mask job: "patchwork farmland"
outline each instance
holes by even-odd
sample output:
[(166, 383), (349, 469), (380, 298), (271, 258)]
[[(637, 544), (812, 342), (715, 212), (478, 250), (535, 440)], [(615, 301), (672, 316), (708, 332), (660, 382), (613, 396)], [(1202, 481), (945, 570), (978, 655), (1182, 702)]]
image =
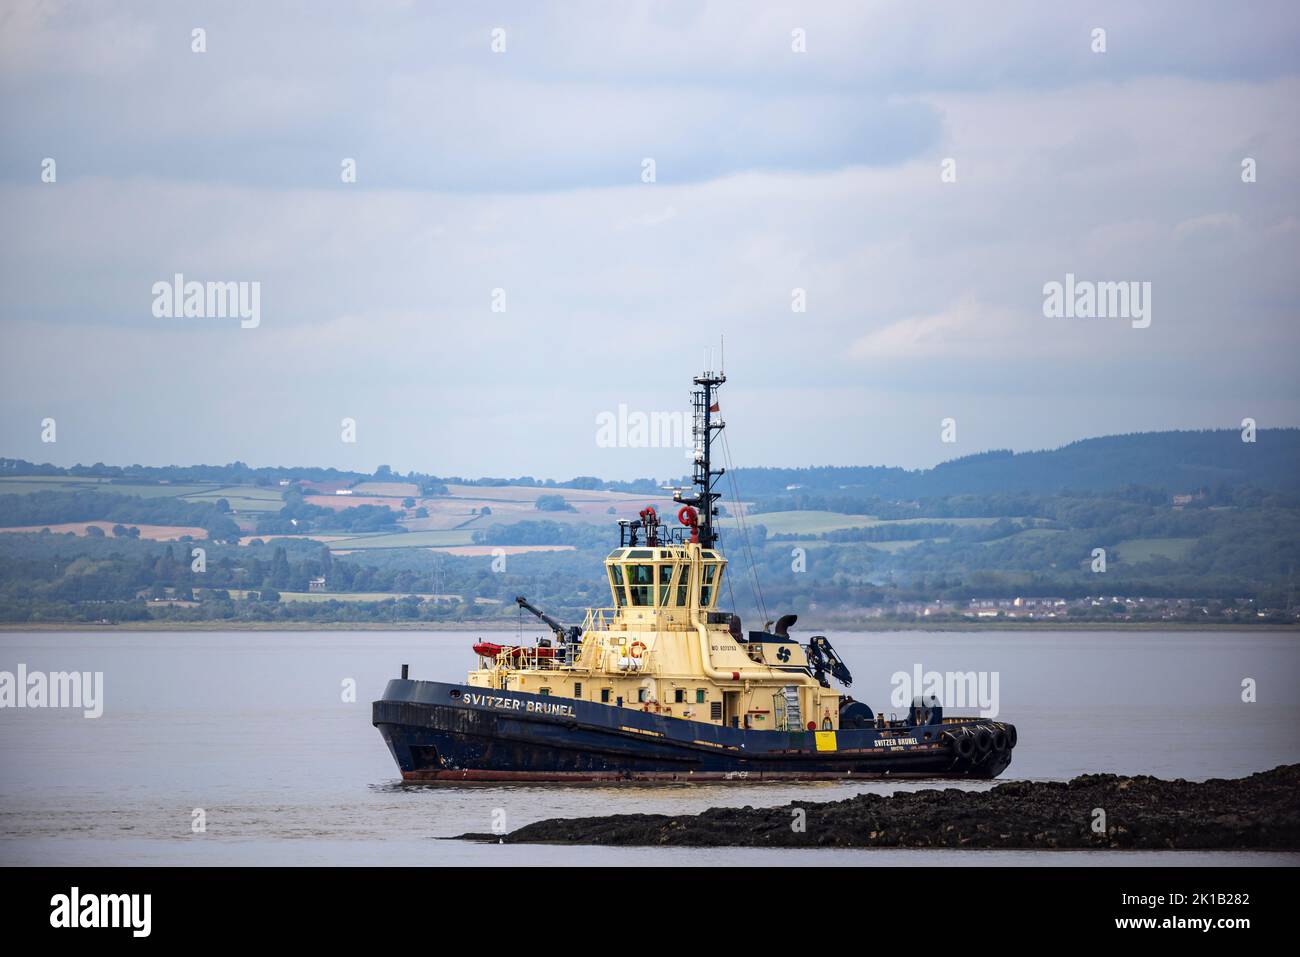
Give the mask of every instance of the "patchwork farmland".
[[(397, 475), (382, 466), (372, 475), (322, 468), (142, 467), (46, 472), (54, 467), (0, 458), (0, 555), (12, 579), (0, 609), (12, 621), (188, 620), (266, 622), (460, 621), (501, 615), (522, 594), (569, 620), (611, 600), (601, 563), (617, 539), (616, 521), (634, 519), (647, 504), (672, 526), (679, 510), (656, 481), (573, 480), (570, 487)], [(723, 500), (719, 524), (731, 569), (726, 594), (749, 620), (761, 606), (784, 606), (820, 622), (857, 622), (920, 614), (965, 620), (967, 603), (980, 601), (980, 616), (1018, 599), (1006, 616), (1062, 615), (1093, 621), (1267, 622), (1296, 621), (1293, 569), (1300, 567), (1300, 516), (1290, 484), (1188, 485), (1175, 469), (1158, 485), (1025, 490), (1017, 456), (976, 459), (981, 468), (1005, 471), (992, 492), (931, 491), (947, 468), (917, 474), (882, 468), (737, 469), (732, 472), (744, 501)], [(190, 569), (191, 551), (181, 543), (206, 544), (207, 569)], [(1107, 482), (1120, 481), (1125, 470), (1108, 469)], [(1082, 473), (1072, 467), (1067, 481), (1078, 484)]]
[[(172, 498), (184, 502), (213, 504), (225, 500), (231, 519), (240, 527), (240, 545), (280, 538), (317, 541), (340, 553), (393, 548), (447, 549), (449, 554), (491, 554), (492, 548), (475, 544), (474, 531), (492, 526), (544, 520), (567, 524), (612, 525), (619, 519), (633, 519), (654, 497), (618, 492), (523, 486), (448, 485), (446, 495), (423, 495), (415, 483), (368, 481), (355, 484), (314, 482), (286, 483), (271, 486), (215, 483), (170, 484), (57, 476), (0, 477), (0, 495), (56, 491), (90, 492), (155, 499)], [(284, 505), (283, 494), (290, 484), (298, 484), (305, 503), (338, 512), (362, 506), (387, 508), (397, 515), (398, 531), (350, 534), (330, 531), (270, 535), (256, 531), (262, 517), (278, 514)], [(155, 541), (203, 540), (206, 536), (202, 527), (132, 524), (142, 538)], [(40, 532), (47, 527), (51, 533), (85, 536), (91, 526), (111, 535), (112, 522), (89, 521), (7, 527), (4, 531)], [(566, 545), (508, 546), (507, 554), (572, 549)], [(568, 507), (558, 512), (538, 509), (538, 498), (560, 495)]]

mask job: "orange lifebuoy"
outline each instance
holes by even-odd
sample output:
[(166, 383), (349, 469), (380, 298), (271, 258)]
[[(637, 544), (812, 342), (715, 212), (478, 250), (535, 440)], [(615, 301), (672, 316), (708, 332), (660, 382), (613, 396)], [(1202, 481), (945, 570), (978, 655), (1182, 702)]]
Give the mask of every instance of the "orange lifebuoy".
[(629, 649), (629, 656), (635, 659), (640, 659), (647, 647), (644, 643), (638, 640), (638, 641), (633, 642)]
[(688, 505), (684, 505), (678, 512), (678, 517), (680, 524), (693, 528), (697, 526), (698, 518), (698, 514), (694, 508)]

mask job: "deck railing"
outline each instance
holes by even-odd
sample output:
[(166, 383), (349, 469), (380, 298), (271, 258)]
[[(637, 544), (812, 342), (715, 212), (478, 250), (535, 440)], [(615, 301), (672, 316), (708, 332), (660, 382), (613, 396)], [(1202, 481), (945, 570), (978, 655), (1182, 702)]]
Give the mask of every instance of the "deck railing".
[[(618, 626), (618, 631), (633, 635), (652, 634), (665, 631), (695, 631), (695, 625), (687, 621), (675, 620), (671, 617), (672, 609), (656, 608), (649, 606), (633, 606), (653, 613), (643, 621), (625, 620)], [(619, 608), (588, 608), (582, 627), (583, 634), (594, 632), (607, 632), (613, 630)]]
[(582, 629), (584, 634), (593, 631), (608, 631), (617, 611), (614, 607), (608, 608), (588, 608)]
[(565, 660), (564, 649), (559, 647), (541, 648), (537, 646), (503, 646), (500, 652), (493, 658), (480, 657), (481, 666), (505, 670), (540, 670), (553, 671), (570, 669), (576, 666), (578, 657), (576, 648), (572, 650), (571, 660)]

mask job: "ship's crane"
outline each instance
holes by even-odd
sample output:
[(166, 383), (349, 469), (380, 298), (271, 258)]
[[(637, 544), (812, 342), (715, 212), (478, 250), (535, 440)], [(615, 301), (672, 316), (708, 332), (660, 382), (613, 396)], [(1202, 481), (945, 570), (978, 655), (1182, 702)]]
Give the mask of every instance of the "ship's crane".
[(558, 644), (564, 651), (564, 656), (567, 662), (573, 656), (581, 642), (582, 629), (578, 626), (565, 626), (557, 620), (533, 605), (524, 596), (517, 596), (515, 600), (520, 607), (530, 612), (546, 624), (551, 629), (555, 636)]
[(827, 678), (828, 673), (846, 687), (851, 687), (852, 677), (850, 671), (834, 650), (827, 638), (823, 636), (813, 636), (805, 649), (809, 665), (813, 672), (813, 675), (822, 687), (830, 688), (830, 684)]

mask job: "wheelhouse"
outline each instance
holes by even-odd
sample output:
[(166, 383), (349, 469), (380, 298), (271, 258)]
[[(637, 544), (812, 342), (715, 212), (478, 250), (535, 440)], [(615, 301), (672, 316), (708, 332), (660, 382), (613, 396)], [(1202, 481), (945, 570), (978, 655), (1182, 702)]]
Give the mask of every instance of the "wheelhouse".
[(614, 608), (716, 608), (725, 573), (726, 561), (716, 549), (697, 549), (698, 559), (693, 560), (691, 550), (684, 546), (671, 547), (620, 548), (610, 553), (605, 562)]

